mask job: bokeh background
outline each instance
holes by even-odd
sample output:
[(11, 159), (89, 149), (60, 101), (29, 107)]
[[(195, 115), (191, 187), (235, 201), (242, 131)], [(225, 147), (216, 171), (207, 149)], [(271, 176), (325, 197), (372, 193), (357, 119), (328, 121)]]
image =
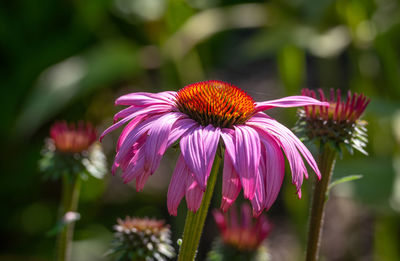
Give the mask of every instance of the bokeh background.
[[(0, 106), (1, 167), (0, 172), (1, 228), (0, 260), (53, 260), (55, 237), (47, 235), (56, 222), (61, 183), (43, 179), (37, 164), (50, 125), (56, 120), (76, 121), (83, 119), (93, 122), (101, 133), (112, 121), (112, 115), (122, 108), (114, 107), (114, 99), (120, 95), (138, 91), (157, 92), (165, 90), (177, 90), (190, 83), (210, 79), (224, 80), (243, 88), (258, 101), (298, 94), (302, 88), (337, 88), (364, 93), (372, 99), (364, 117), (369, 123), (368, 157), (356, 152), (353, 156), (346, 154), (337, 163), (333, 179), (352, 174), (362, 174), (362, 179), (337, 186), (329, 199), (322, 248), (322, 260), (400, 260), (400, 2), (396, 0), (274, 0), (268, 1), (218, 0), (45, 0), (29, 1), (18, 0), (0, 2)], [(117, 218), (128, 215), (164, 218), (171, 226), (175, 243), (183, 229), (186, 206), (181, 204), (177, 217), (169, 217), (166, 206), (166, 191), (178, 152), (171, 149), (166, 155), (159, 169), (149, 181), (143, 192), (137, 193), (133, 185), (124, 185), (118, 176), (107, 175), (104, 180), (88, 179), (83, 185), (79, 210), (82, 216), (75, 226), (74, 261), (111, 260), (104, 256), (112, 237), (112, 228)], [(272, 260), (302, 260), (312, 179), (303, 184), (303, 198), (298, 200), (290, 180), (286, 179), (277, 201), (267, 214), (274, 224), (268, 243)], [(203, 259), (216, 235), (216, 228), (212, 219), (208, 219), (199, 252), (199, 260)], [(275, 109), (268, 112), (289, 127), (294, 127), (297, 109)], [(105, 138), (103, 145), (111, 164), (118, 132)], [(221, 192), (217, 190), (212, 205), (218, 208)]]

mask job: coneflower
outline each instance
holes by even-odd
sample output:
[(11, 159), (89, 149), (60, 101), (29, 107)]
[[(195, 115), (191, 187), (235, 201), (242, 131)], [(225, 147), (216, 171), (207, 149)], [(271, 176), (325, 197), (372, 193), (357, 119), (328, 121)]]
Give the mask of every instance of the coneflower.
[[(277, 107), (290, 107), (312, 105), (328, 106), (328, 104), (307, 96), (294, 96), (270, 101), (258, 102), (236, 86), (220, 81), (206, 81), (188, 85), (177, 92), (169, 91), (158, 93), (131, 93), (117, 99), (115, 104), (130, 106), (116, 114), (114, 120), (119, 121), (104, 131), (101, 137), (127, 123), (117, 143), (117, 152), (112, 170), (121, 169), (124, 182), (136, 181), (136, 189), (141, 191), (149, 176), (155, 172), (166, 149), (180, 139), (179, 143), (181, 152), (170, 182), (167, 199), (168, 210), (171, 215), (177, 215), (178, 206), (184, 195), (189, 208), (179, 260), (192, 260), (198, 244), (222, 157), (216, 156), (218, 147), (225, 147), (225, 152), (220, 151), (224, 159), (221, 209), (226, 211), (236, 199), (242, 189), (245, 197), (251, 201), (254, 214), (258, 215), (265, 209), (269, 209), (275, 200), (282, 184), (284, 172), (284, 159), (282, 151), (286, 154), (292, 173), (292, 180), (300, 197), (303, 178), (308, 176), (302, 155), (316, 174), (320, 176), (318, 168), (310, 152), (290, 130), (261, 111)], [(187, 243), (189, 238), (196, 238), (197, 243)], [(187, 244), (194, 249), (186, 251)], [(193, 231), (186, 229), (187, 226), (192, 227)], [(186, 257), (183, 253), (192, 253)]]
[[(318, 88), (319, 100), (329, 102), (330, 107), (316, 106), (307, 106), (299, 110), (299, 120), (297, 126), (297, 130), (302, 132), (307, 140), (320, 142), (322, 146), (327, 143), (341, 154), (343, 144), (353, 154), (353, 148), (367, 155), (365, 148), (367, 142), (366, 127), (366, 121), (360, 120), (360, 118), (370, 101), (364, 94), (352, 93), (348, 91), (346, 100), (341, 100), (341, 93), (340, 89), (335, 90), (331, 89), (329, 98), (325, 96), (324, 92)], [(308, 89), (303, 89), (302, 94), (310, 97), (317, 98), (316, 92)]]
[(57, 122), (50, 128), (50, 137), (47, 141), (42, 153), (42, 158), (39, 163), (40, 168), (47, 176), (53, 179), (57, 179), (61, 178), (63, 186), (62, 193), (62, 200), (60, 206), (60, 216), (59, 221), (54, 231), (59, 234), (57, 244), (57, 261), (64, 261), (70, 260), (71, 256), (71, 244), (73, 237), (74, 222), (81, 216), (77, 212), (81, 182), (82, 178), (84, 179), (91, 175), (97, 178), (103, 177), (106, 171), (106, 160), (100, 145), (96, 140), (97, 138), (96, 132), (90, 123), (79, 122), (77, 125), (64, 122)]
[(306, 261), (314, 261), (318, 259), (320, 241), (324, 216), (324, 210), (328, 195), (328, 189), (330, 181), (335, 165), (337, 154), (342, 155), (342, 148), (345, 147), (352, 154), (355, 149), (366, 155), (365, 147), (367, 143), (366, 122), (360, 119), (360, 118), (370, 101), (365, 95), (355, 93), (347, 92), (347, 99), (342, 100), (340, 90), (330, 90), (330, 97), (325, 96), (324, 92), (320, 88), (317, 92), (307, 89), (303, 89), (302, 94), (316, 99), (319, 93), (319, 100), (325, 102), (329, 102), (330, 107), (316, 106), (307, 106), (299, 110), (299, 119), (295, 130), (301, 133), (304, 140), (316, 142), (319, 144), (318, 166), (321, 171), (321, 180), (315, 183), (311, 210), (309, 222), (309, 227), (306, 257)]

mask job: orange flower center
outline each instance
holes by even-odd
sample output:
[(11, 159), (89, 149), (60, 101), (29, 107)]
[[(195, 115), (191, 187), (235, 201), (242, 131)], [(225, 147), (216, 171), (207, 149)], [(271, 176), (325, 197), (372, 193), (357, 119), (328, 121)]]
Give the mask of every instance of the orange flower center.
[(191, 84), (178, 91), (176, 103), (178, 109), (200, 124), (204, 126), (211, 124), (216, 127), (229, 128), (234, 125), (243, 124), (253, 115), (255, 106), (254, 100), (242, 90), (235, 86), (221, 81), (217, 81), (213, 80)]

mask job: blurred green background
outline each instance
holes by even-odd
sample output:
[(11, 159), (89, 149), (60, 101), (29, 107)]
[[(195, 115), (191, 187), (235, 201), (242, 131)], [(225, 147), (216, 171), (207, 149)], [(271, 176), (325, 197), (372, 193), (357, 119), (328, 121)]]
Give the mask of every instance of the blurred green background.
[[(400, 2), (395, 0), (290, 0), (256, 1), (234, 0), (43, 0), (31, 1), (17, 0), (0, 2), (0, 98), (1, 170), (1, 204), (0, 227), (1, 231), (0, 260), (53, 260), (55, 238), (46, 234), (55, 224), (61, 189), (60, 183), (44, 180), (37, 163), (51, 123), (57, 120), (77, 121), (83, 119), (93, 122), (101, 133), (111, 122), (113, 114), (122, 108), (113, 107), (114, 99), (123, 94), (139, 91), (156, 92), (164, 90), (177, 90), (192, 82), (210, 79), (224, 80), (243, 88), (258, 101), (299, 94), (301, 88), (337, 88), (365, 93), (372, 100), (363, 117), (369, 122), (369, 157), (359, 154), (345, 155), (337, 163), (334, 179), (351, 174), (363, 174), (363, 179), (335, 187), (328, 205), (322, 249), (322, 260), (400, 260)], [(163, 218), (172, 226), (174, 243), (181, 236), (186, 210), (182, 202), (176, 218), (168, 215), (166, 204), (166, 192), (177, 155), (177, 151), (169, 150), (159, 169), (146, 185), (144, 192), (137, 193), (133, 185), (123, 185), (120, 177), (108, 175), (104, 180), (89, 179), (83, 186), (79, 210), (82, 216), (76, 225), (73, 260), (110, 260), (104, 255), (112, 237), (112, 227), (118, 217), (129, 215)], [(302, 260), (309, 205), (309, 192), (312, 182), (306, 181), (303, 187), (303, 199), (297, 200), (294, 188), (287, 178), (277, 201), (267, 214), (275, 225), (268, 242), (272, 260)], [(200, 245), (199, 260), (203, 258), (216, 234), (214, 222), (209, 219)], [(289, 127), (294, 127), (296, 109), (275, 109), (268, 112)], [(118, 132), (105, 138), (103, 145), (111, 164)], [(217, 190), (212, 207), (218, 207), (221, 193)]]

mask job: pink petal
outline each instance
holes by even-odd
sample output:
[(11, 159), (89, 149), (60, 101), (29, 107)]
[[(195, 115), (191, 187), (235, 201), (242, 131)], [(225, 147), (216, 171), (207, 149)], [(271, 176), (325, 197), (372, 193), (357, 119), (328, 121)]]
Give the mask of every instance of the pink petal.
[(169, 147), (177, 140), (182, 136), (186, 134), (191, 128), (198, 124), (197, 122), (189, 118), (185, 118), (185, 116), (188, 117), (184, 114), (182, 114), (182, 117), (176, 121), (172, 127), (168, 140), (167, 147)]
[(186, 200), (189, 211), (190, 209), (192, 212), (196, 212), (199, 208), (201, 204), (203, 196), (203, 191), (198, 184), (194, 178), (193, 175), (188, 175), (187, 179), (186, 188)]
[(109, 127), (104, 131), (103, 132), (100, 136), (99, 140), (102, 141), (103, 137), (112, 131), (120, 127), (126, 123), (130, 120), (136, 117), (137, 116), (136, 113), (133, 113), (120, 121), (114, 124)]
[(296, 107), (312, 105), (325, 106), (329, 106), (329, 102), (322, 102), (313, 98), (306, 96), (289, 96), (284, 98), (273, 100), (261, 102), (256, 102), (256, 105), (255, 110), (258, 111), (262, 111), (277, 107), (281, 107), (285, 108), (292, 107)]
[(225, 212), (226, 212), (236, 199), (240, 192), (241, 188), (240, 180), (238, 175), (236, 172), (232, 163), (231, 157), (228, 155), (227, 151), (225, 151), (224, 162), (223, 174), (222, 195), (221, 209)]
[(271, 133), (275, 137), (277, 141), (284, 151), (288, 159), (289, 163), (292, 173), (292, 183), (296, 185), (299, 192), (303, 181), (303, 173), (307, 173), (307, 170), (304, 165), (303, 160), (291, 138), (283, 131), (281, 127), (282, 125), (276, 121), (269, 118), (254, 117), (245, 124), (253, 126), (260, 129), (265, 132)]
[(235, 126), (235, 138), (236, 158), (236, 162), (235, 167), (238, 174), (239, 174), (244, 193), (245, 198), (249, 198), (251, 200), (254, 196), (256, 184), (256, 178), (258, 170), (260, 157), (260, 142), (258, 134), (254, 129), (248, 126)]
[(135, 128), (131, 130), (131, 132), (126, 135), (126, 137), (121, 145), (117, 154), (115, 158), (115, 162), (120, 163), (118, 162), (122, 162), (131, 149), (139, 139), (145, 137), (144, 142), (146, 141), (147, 137), (147, 133), (152, 127), (152, 126), (157, 119), (163, 116), (163, 114), (158, 114), (160, 115), (155, 115), (146, 119), (138, 124)]
[(237, 164), (236, 163), (236, 154), (234, 130), (225, 128), (221, 130), (221, 136), (224, 142), (225, 146), (225, 150), (228, 154), (229, 155), (233, 165)]
[(137, 153), (131, 158), (130, 162), (123, 167), (124, 169), (122, 176), (124, 183), (127, 183), (134, 179), (135, 179), (144, 173), (144, 152), (143, 154), (140, 148)]
[(209, 125), (203, 129), (203, 144), (205, 145), (204, 149), (205, 153), (205, 158), (204, 158), (207, 165), (206, 173), (206, 177), (204, 181), (204, 185), (206, 185), (208, 179), (210, 174), (215, 157), (216, 151), (218, 146), (221, 133), (220, 128), (216, 128), (211, 125)]
[(118, 140), (116, 148), (117, 153), (118, 152), (122, 143), (123, 143), (127, 136), (142, 120), (143, 119), (147, 116), (143, 115), (141, 116), (136, 117), (129, 122), (125, 127), (121, 133)]
[(144, 108), (133, 113), (116, 123), (111, 126), (104, 131), (100, 137), (100, 142), (104, 136), (110, 132), (118, 128), (123, 125), (130, 120), (138, 116), (142, 115), (146, 115), (149, 117), (157, 113), (163, 113), (170, 112), (173, 107), (170, 105), (159, 105), (155, 106), (152, 106)]
[(264, 180), (264, 176), (260, 173), (257, 173), (256, 180), (256, 184), (255, 193), (253, 198), (251, 201), (252, 206), (253, 210), (253, 215), (255, 216), (259, 216), (264, 208), (265, 196)]
[(190, 174), (182, 155), (180, 155), (173, 173), (169, 186), (167, 196), (167, 202), (168, 210), (170, 214), (176, 216), (178, 207), (185, 193), (186, 189), (186, 179)]
[[(129, 149), (129, 151), (119, 162), (117, 156), (114, 161), (114, 165), (118, 166), (119, 167), (125, 172), (129, 165), (136, 164), (137, 159), (139, 158), (135, 157), (136, 155), (143, 146), (144, 145), (147, 138), (147, 135), (143, 134)], [(118, 156), (120, 152), (118, 150), (117, 154)], [(143, 154), (145, 153), (141, 153), (139, 154)]]
[(172, 104), (174, 100), (173, 100), (175, 97), (174, 92), (151, 93), (144, 92), (139, 92), (135, 93), (132, 93), (124, 95), (118, 98), (115, 103), (117, 105), (129, 105), (141, 107), (158, 104)]
[(150, 171), (146, 171), (145, 169), (143, 173), (136, 178), (136, 189), (138, 192), (143, 190), (143, 186), (144, 188), (145, 183), (151, 174)]
[(127, 108), (123, 109), (114, 115), (113, 119), (115, 124), (118, 120), (126, 117), (133, 113), (134, 113), (144, 108), (138, 107), (130, 106)]
[(148, 135), (145, 146), (145, 171), (149, 170), (151, 175), (156, 170), (167, 147), (168, 138), (172, 127), (176, 120), (181, 116), (179, 113), (175, 113), (171, 112), (171, 113), (166, 114), (153, 122), (152, 126), (149, 130), (147, 135)]
[[(276, 127), (274, 132), (281, 135), (282, 136), (286, 136), (291, 142), (295, 144), (296, 148), (299, 150), (306, 160), (307, 162), (311, 167), (317, 175), (320, 180), (321, 175), (318, 166), (309, 150), (306, 147), (293, 133), (292, 131), (291, 131), (286, 127), (275, 120), (269, 117), (263, 113), (256, 113), (257, 116), (252, 118), (251, 121), (255, 120), (263, 123), (269, 126), (274, 126)], [(307, 170), (306, 172), (306, 178), (307, 176)]]
[(181, 151), (186, 163), (191, 171), (194, 173), (197, 183), (204, 192), (205, 190), (207, 181), (215, 155), (216, 149), (218, 144), (220, 132), (219, 129), (215, 129), (212, 125), (210, 125), (204, 128), (200, 126), (195, 127), (188, 131), (186, 135), (182, 137), (180, 143)]
[(275, 201), (281, 188), (284, 176), (284, 160), (282, 152), (279, 146), (274, 139), (270, 137), (268, 133), (265, 132), (260, 134), (260, 138), (264, 148), (264, 152), (261, 157), (261, 161), (265, 168), (262, 174), (264, 175), (264, 182), (265, 195), (264, 208), (269, 209)]

